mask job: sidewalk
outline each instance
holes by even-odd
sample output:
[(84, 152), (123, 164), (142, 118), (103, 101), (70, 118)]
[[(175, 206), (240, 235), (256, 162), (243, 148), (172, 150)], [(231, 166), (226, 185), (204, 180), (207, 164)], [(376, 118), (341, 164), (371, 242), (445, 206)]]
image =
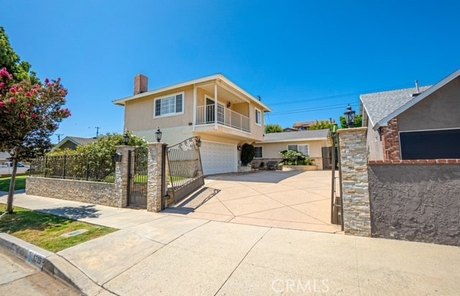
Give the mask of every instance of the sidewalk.
[[(150, 213), (142, 210), (120, 209), (25, 195), (17, 195), (15, 205), (62, 215), (93, 223), (119, 228), (119, 231), (67, 249), (58, 253), (104, 288), (118, 295), (160, 294), (165, 295), (277, 295), (281, 294), (304, 295), (320, 294), (327, 295), (458, 295), (460, 288), (460, 248), (439, 245), (357, 237), (245, 225), (180, 217), (172, 215)], [(5, 202), (6, 197), (2, 196), (0, 202)]]

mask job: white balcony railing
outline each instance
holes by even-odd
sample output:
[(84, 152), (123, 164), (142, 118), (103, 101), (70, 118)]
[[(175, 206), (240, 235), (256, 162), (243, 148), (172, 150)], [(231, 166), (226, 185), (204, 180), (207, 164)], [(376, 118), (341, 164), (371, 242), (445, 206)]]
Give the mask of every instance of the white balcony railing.
[[(223, 106), (219, 104), (217, 111), (217, 123), (223, 125), (230, 127), (247, 132), (250, 132), (250, 126), (248, 117), (234, 111)], [(198, 106), (196, 112), (196, 125), (210, 124), (215, 123), (215, 105), (207, 105), (205, 106)]]

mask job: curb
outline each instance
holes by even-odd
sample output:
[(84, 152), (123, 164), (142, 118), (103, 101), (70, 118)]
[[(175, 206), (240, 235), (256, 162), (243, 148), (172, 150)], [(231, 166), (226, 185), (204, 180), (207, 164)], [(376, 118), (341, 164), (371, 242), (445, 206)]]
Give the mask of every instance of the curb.
[(98, 285), (82, 272), (59, 255), (43, 249), (15, 237), (5, 233), (0, 233), (0, 247), (20, 259), (30, 264), (38, 269), (47, 273), (59, 279), (77, 290), (84, 295), (97, 295), (101, 294), (110, 295), (114, 295)]

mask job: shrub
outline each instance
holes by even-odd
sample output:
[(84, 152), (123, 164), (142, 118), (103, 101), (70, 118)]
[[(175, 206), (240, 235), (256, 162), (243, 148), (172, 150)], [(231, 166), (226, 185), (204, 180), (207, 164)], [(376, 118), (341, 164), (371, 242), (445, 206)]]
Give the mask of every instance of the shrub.
[(314, 160), (307, 156), (297, 151), (291, 150), (285, 150), (281, 152), (281, 154), (283, 159), (283, 163), (287, 165), (313, 165)]
[(254, 159), (255, 154), (255, 150), (253, 145), (249, 144), (245, 144), (242, 146), (241, 155), (241, 159), (242, 165), (246, 166), (247, 165)]

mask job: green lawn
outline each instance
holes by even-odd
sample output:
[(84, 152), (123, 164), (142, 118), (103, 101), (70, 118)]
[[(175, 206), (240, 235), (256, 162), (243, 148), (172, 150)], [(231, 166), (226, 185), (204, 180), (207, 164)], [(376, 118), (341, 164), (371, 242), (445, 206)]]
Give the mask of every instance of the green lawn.
[[(0, 232), (4, 232), (45, 249), (53, 252), (57, 252), (70, 247), (84, 242), (107, 234), (117, 230), (115, 229), (67, 219), (62, 217), (41, 213), (17, 207), (14, 207), (14, 214), (3, 216), (0, 220)], [(87, 229), (87, 232), (77, 236), (65, 238), (60, 235), (79, 229)], [(0, 204), (0, 214), (5, 212), (6, 208), (5, 204)]]
[[(15, 190), (20, 190), (25, 189), (25, 186), (26, 180), (28, 176), (21, 175), (16, 177)], [(10, 181), (11, 177), (6, 177), (4, 178), (0, 178), (0, 191), (9, 191), (9, 189)]]

